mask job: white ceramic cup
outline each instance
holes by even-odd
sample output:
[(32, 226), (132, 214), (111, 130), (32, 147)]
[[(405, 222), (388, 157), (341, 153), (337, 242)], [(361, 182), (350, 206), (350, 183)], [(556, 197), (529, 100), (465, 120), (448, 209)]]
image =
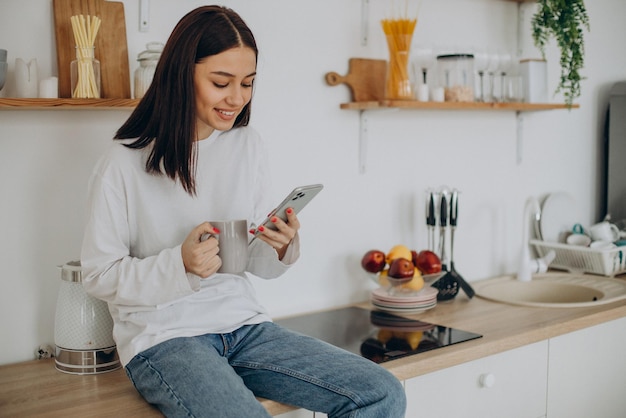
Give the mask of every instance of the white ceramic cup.
[(566, 243), (571, 245), (582, 246), (587, 246), (591, 243), (591, 239), (589, 236), (582, 234), (570, 234), (566, 239)]
[(617, 241), (620, 237), (620, 232), (616, 225), (610, 223), (606, 221), (604, 221), (593, 225), (588, 229), (590, 237), (595, 241), (606, 241), (613, 242)]
[(610, 241), (594, 241), (590, 244), (590, 248), (599, 249), (610, 249), (617, 248), (617, 245)]
[(218, 271), (220, 273), (241, 274), (245, 272), (248, 260), (248, 233), (247, 220), (242, 220), (210, 221), (211, 225), (219, 229), (220, 233), (215, 235), (219, 243), (219, 255), (222, 261), (222, 265)]

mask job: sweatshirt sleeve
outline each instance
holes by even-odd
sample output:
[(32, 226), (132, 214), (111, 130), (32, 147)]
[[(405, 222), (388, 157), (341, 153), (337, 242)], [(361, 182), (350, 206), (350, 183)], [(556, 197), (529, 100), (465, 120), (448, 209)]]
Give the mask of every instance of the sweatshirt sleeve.
[(93, 296), (113, 304), (140, 307), (149, 307), (165, 304), (190, 294), (199, 288), (199, 278), (185, 272), (180, 245), (162, 250), (156, 255), (143, 258), (133, 257), (130, 252), (130, 242), (125, 195), (122, 189), (114, 186), (96, 170), (90, 181), (87, 219), (81, 252), (81, 262), (83, 273), (83, 282), (86, 291)]
[(285, 272), (296, 262), (300, 255), (300, 241), (299, 234), (296, 234), (289, 246), (282, 260), (279, 260), (276, 250), (260, 239), (255, 240), (250, 243), (249, 256), (247, 271), (261, 278), (268, 279), (277, 278)]

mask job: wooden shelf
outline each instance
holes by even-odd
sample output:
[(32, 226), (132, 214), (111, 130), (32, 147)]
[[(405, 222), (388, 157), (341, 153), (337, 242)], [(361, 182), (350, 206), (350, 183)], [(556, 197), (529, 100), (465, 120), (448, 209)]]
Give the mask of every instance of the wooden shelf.
[(130, 109), (135, 108), (140, 99), (78, 99), (64, 98), (54, 99), (32, 98), (0, 98), (0, 110), (65, 110), (69, 109), (78, 110), (99, 110)]
[[(537, 111), (561, 109), (570, 109), (566, 104), (548, 103), (492, 103), (470, 102), (426, 102), (403, 100), (385, 100), (381, 101), (353, 102), (340, 104), (340, 109), (357, 110), (370, 110), (396, 108), (402, 109), (435, 110), (489, 110), (512, 111)], [(573, 104), (570, 108), (579, 108), (579, 104)]]

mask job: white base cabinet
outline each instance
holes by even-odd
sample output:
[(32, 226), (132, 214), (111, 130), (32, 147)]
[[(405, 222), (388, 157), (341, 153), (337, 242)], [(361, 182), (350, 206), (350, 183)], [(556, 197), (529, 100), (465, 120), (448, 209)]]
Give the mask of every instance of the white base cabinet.
[(553, 338), (549, 342), (548, 403), (547, 418), (587, 418), (591, 417), (606, 418), (626, 418), (626, 317)]
[(545, 417), (547, 381), (548, 341), (543, 341), (445, 369), (405, 381), (408, 405), (406, 418), (436, 417), (447, 418), (503, 418), (538, 418)]

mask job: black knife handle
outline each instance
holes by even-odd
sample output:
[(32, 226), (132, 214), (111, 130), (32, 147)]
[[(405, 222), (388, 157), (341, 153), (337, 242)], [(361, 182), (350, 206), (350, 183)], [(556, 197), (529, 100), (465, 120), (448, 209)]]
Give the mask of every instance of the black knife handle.
[(429, 199), (427, 207), (427, 217), (426, 221), (427, 225), (432, 226), (436, 226), (435, 210), (434, 193), (430, 191), (429, 195)]
[(455, 189), (452, 193), (450, 204), (450, 224), (452, 227), (456, 227), (457, 225), (458, 211), (458, 193)]
[(441, 197), (440, 206), (440, 226), (447, 226), (448, 209), (447, 204), (446, 194), (442, 193)]

